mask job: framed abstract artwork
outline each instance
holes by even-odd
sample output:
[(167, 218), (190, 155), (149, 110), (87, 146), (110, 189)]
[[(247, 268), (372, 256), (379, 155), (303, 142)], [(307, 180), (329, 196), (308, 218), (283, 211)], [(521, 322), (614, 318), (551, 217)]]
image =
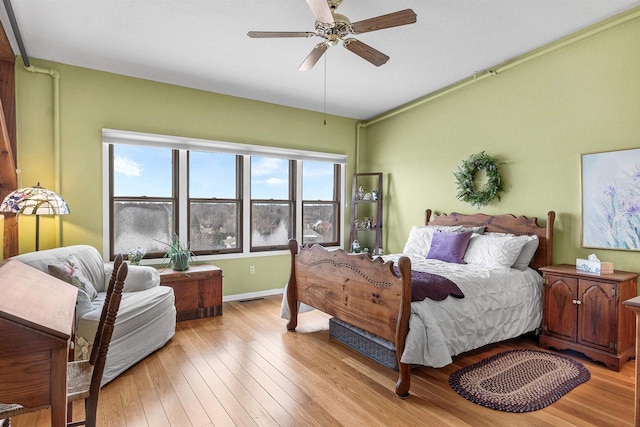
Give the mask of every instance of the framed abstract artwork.
[(581, 246), (587, 248), (595, 248), (625, 250), (640, 250), (640, 148), (597, 153), (582, 154), (581, 159), (582, 207), (582, 239)]

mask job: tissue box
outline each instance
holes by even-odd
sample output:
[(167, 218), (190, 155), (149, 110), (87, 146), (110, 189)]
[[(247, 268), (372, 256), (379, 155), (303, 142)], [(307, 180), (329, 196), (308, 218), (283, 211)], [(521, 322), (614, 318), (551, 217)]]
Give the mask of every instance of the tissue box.
[(593, 261), (585, 259), (576, 259), (576, 270), (597, 274), (613, 274), (613, 263), (611, 262)]

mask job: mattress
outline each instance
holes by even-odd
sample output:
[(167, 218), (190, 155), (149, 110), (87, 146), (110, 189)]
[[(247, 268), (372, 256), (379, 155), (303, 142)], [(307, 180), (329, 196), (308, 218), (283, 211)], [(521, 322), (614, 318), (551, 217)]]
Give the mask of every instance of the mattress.
[[(410, 255), (413, 270), (425, 271), (443, 276), (455, 282), (465, 295), (464, 299), (457, 299), (450, 297), (443, 301), (426, 300), (411, 303), (411, 313), (407, 338), (401, 361), (408, 364), (420, 364), (438, 368), (452, 363), (452, 356), (493, 343), (516, 337), (539, 328), (542, 318), (542, 278), (535, 270), (528, 268), (524, 271), (513, 269), (490, 269), (481, 265), (447, 263), (442, 261), (426, 259), (420, 256)], [(384, 256), (385, 260), (397, 261), (400, 255)]]

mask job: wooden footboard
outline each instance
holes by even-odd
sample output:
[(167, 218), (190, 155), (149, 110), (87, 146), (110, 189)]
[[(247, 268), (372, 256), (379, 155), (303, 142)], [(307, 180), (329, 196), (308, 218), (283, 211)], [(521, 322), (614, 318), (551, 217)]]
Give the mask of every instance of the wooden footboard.
[(396, 394), (404, 398), (409, 396), (410, 380), (410, 366), (400, 362), (409, 328), (409, 322), (411, 298), (411, 264), (409, 258), (401, 257), (398, 263), (400, 275), (395, 275), (392, 262), (383, 262), (380, 258), (374, 259), (368, 254), (349, 254), (341, 250), (328, 250), (319, 245), (300, 248), (296, 240), (292, 239), (289, 243), (291, 254), (291, 274), (287, 289), (287, 300), (291, 314), (287, 329), (293, 332), (297, 326), (298, 302), (302, 302), (350, 324), (395, 343), (399, 370), (399, 377), (396, 387)]

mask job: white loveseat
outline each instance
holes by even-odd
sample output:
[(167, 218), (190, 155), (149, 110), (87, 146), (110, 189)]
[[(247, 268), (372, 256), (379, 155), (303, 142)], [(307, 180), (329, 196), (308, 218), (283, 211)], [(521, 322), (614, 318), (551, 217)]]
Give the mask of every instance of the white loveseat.
[[(129, 266), (120, 307), (116, 321), (108, 355), (102, 383), (105, 384), (151, 353), (164, 346), (175, 335), (176, 317), (173, 289), (165, 286), (160, 286), (160, 278), (157, 270), (151, 267), (139, 266)], [(106, 289), (113, 267), (111, 263), (104, 263), (100, 253), (93, 247), (86, 245), (76, 245), (18, 255), (12, 258), (51, 275), (52, 266), (64, 264), (70, 259), (75, 261), (87, 280), (92, 284), (96, 291), (93, 298), (88, 299), (85, 293), (79, 291), (79, 295), (84, 294), (84, 300), (79, 297), (76, 310), (76, 359), (88, 358), (102, 310)]]

